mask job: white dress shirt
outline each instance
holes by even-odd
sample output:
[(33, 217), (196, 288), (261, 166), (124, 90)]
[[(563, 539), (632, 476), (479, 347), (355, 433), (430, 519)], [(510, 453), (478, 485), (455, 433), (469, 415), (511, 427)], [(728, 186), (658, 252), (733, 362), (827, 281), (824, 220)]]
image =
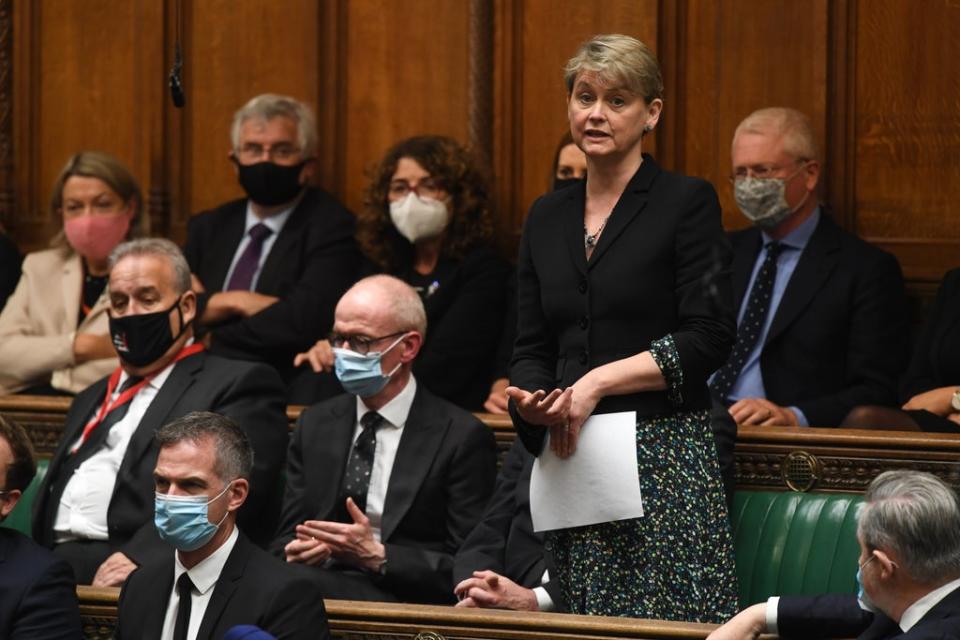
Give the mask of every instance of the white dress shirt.
[(548, 612), (554, 611), (555, 607), (551, 597), (547, 590), (542, 585), (547, 583), (549, 580), (549, 575), (548, 570), (545, 570), (540, 582), (541, 586), (538, 586), (532, 589), (535, 595), (537, 602), (539, 611)]
[(252, 208), (251, 203), (248, 199), (247, 205), (244, 232), (240, 242), (235, 252), (223, 284), (224, 289), (228, 286), (238, 260), (251, 241), (249, 230), (258, 223), (262, 223), (273, 231), (263, 240), (261, 253), (257, 268), (251, 280), (250, 290), (255, 291), (263, 265), (271, 249), (283, 227), (300, 200), (298, 198), (292, 206), (278, 213), (263, 219), (257, 217)]
[(181, 575), (187, 573), (194, 586), (192, 591), (190, 616), (187, 634), (187, 640), (195, 640), (197, 636), (204, 614), (224, 566), (238, 539), (238, 530), (235, 525), (227, 541), (210, 555), (189, 570), (182, 565), (178, 552), (175, 552), (175, 566), (173, 587), (169, 597), (160, 640), (173, 640), (179, 604), (179, 597), (176, 586)]
[[(175, 361), (162, 370), (140, 389), (130, 401), (128, 410), (124, 417), (111, 427), (102, 447), (79, 466), (67, 483), (62, 494), (54, 523), (54, 541), (59, 543), (75, 540), (109, 540), (107, 513), (114, 490), (118, 473), (130, 441), (144, 415), (176, 364)], [(114, 401), (120, 394), (119, 390), (130, 376), (122, 370), (116, 389), (109, 400)], [(82, 436), (74, 443), (74, 449), (80, 446)]]
[[(415, 396), (417, 385), (413, 375), (399, 394), (377, 411), (385, 420), (376, 431), (376, 444), (366, 504), (366, 514), (369, 519), (374, 538), (381, 542), (381, 524), (384, 505), (392, 469), (404, 427)], [(357, 414), (352, 442), (355, 443), (363, 429), (359, 419), (370, 410), (358, 395), (357, 400)]]

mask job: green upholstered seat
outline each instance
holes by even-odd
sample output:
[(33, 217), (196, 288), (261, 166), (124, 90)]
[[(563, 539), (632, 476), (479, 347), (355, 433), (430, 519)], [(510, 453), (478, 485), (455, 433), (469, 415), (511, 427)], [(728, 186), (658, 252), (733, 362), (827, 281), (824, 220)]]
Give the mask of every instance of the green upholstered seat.
[(840, 494), (738, 491), (735, 496), (732, 518), (736, 562), (741, 608), (762, 601), (773, 595), (810, 595), (826, 593), (855, 593), (857, 564), (859, 548), (856, 538), (857, 517), (864, 498), (858, 494)]
[(47, 471), (49, 463), (49, 459), (38, 459), (37, 464), (37, 472), (33, 480), (25, 491), (14, 509), (1, 526), (12, 528), (17, 530), (28, 536), (31, 536), (31, 523), (32, 503), (40, 485)]

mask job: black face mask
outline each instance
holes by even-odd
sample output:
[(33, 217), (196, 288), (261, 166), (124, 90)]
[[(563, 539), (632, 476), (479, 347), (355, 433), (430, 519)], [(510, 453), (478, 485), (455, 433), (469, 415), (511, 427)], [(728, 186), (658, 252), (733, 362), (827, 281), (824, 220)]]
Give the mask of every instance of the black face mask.
[[(186, 329), (180, 307), (180, 297), (174, 304), (165, 310), (152, 313), (126, 316), (118, 318), (109, 317), (109, 328), (113, 344), (120, 358), (132, 366), (143, 367), (160, 359), (181, 336)], [(177, 336), (173, 336), (170, 327), (169, 314), (176, 307), (180, 320), (180, 330)]]
[(555, 176), (553, 183), (553, 190), (556, 191), (579, 183), (584, 180), (580, 178), (556, 178)]
[(289, 202), (296, 198), (303, 188), (299, 181), (300, 174), (306, 164), (306, 160), (296, 165), (286, 166), (267, 161), (257, 163), (250, 165), (244, 165), (237, 162), (240, 183), (250, 199), (255, 203), (264, 206), (275, 206)]

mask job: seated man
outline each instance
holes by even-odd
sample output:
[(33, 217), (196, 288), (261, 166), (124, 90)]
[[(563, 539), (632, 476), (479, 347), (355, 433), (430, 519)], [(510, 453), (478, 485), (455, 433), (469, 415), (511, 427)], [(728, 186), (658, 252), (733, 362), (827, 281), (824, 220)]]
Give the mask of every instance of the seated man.
[(275, 550), (289, 561), (316, 566), (328, 598), (436, 603), (450, 603), (453, 556), (478, 521), (490, 495), (496, 471), (496, 452), (492, 431), (467, 412), (432, 394), (416, 382), (410, 371), (426, 333), (426, 318), (421, 299), (411, 287), (395, 277), (380, 275), (361, 280), (345, 294), (336, 307), (334, 334), (329, 338), (336, 354), (335, 373), (348, 393), (316, 405), (304, 411), (293, 434), (288, 452), (286, 492)]
[(498, 476), (494, 492), (481, 520), (466, 539), (455, 558), (453, 574), (455, 594), (459, 597), (458, 607), (500, 608), (518, 610), (563, 611), (559, 585), (549, 580), (550, 557), (543, 548), (543, 537), (533, 531), (529, 500), (530, 479), (534, 459), (518, 438), (508, 453)]
[[(0, 638), (27, 640), (58, 640), (83, 638), (73, 573), (69, 565), (19, 532), (8, 528), (0, 527)], [(1, 523), (11, 512), (37, 472), (29, 437), (22, 427), (0, 415), (0, 518)]]
[(306, 186), (315, 172), (317, 137), (313, 116), (305, 105), (289, 97), (265, 94), (253, 98), (234, 115), (231, 132), (232, 146), (231, 158), (247, 198), (233, 201), (191, 218), (184, 252), (200, 289), (200, 323), (209, 329), (210, 350), (221, 355), (270, 363), (287, 382), (294, 375), (293, 362), (296, 353), (306, 350), (331, 329), (336, 301), (356, 279), (361, 257), (354, 241), (354, 216), (323, 190)]
[(151, 523), (153, 512), (153, 468), (158, 453), (152, 436), (161, 425), (194, 410), (212, 410), (234, 418), (249, 436), (256, 453), (254, 489), (239, 519), (253, 539), (265, 544), (276, 521), (278, 500), (274, 500), (288, 435), (283, 386), (275, 371), (265, 365), (229, 360), (206, 353), (192, 338), (197, 299), (190, 289), (190, 270), (179, 249), (170, 240), (142, 239), (121, 244), (113, 252), (109, 277), (110, 332), (122, 364), (111, 375), (83, 390), (74, 400), (66, 418), (63, 436), (33, 506), (33, 536), (72, 564), (79, 584), (119, 586), (132, 569), (152, 554), (169, 549), (159, 540)]
[(755, 638), (764, 633), (778, 634), (784, 638), (856, 637), (875, 640), (893, 639), (960, 639), (960, 502), (952, 489), (932, 475), (908, 470), (883, 472), (869, 486), (859, 518), (857, 534), (861, 549), (857, 577), (861, 595), (829, 595), (814, 597), (780, 597), (749, 607), (709, 636), (708, 640)]
[(728, 362), (711, 378), (711, 389), (729, 409), (737, 424), (836, 427), (856, 405), (896, 403), (896, 380), (905, 363), (908, 330), (902, 274), (895, 258), (841, 229), (817, 203), (816, 190), (820, 175), (818, 153), (808, 118), (793, 109), (771, 108), (754, 112), (737, 127), (732, 144), (734, 191), (738, 206), (755, 227), (730, 234), (734, 253), (732, 268), (735, 302), (739, 310), (737, 340)]
[(279, 638), (308, 640), (330, 638), (321, 592), (309, 570), (284, 564), (253, 544), (236, 526), (237, 513), (249, 494), (254, 453), (246, 434), (230, 418), (207, 412), (193, 412), (166, 425), (157, 432), (155, 440), (159, 449), (154, 475), (156, 492), (154, 523), (159, 536), (176, 549), (153, 558), (131, 574), (121, 593), (116, 639), (149, 637), (200, 640), (219, 640), (237, 624), (254, 624)]

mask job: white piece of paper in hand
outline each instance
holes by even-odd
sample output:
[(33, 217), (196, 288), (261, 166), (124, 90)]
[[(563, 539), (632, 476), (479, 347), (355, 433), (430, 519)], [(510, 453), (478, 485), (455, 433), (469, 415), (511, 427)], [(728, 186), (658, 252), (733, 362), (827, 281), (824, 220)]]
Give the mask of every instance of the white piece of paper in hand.
[(575, 453), (567, 459), (560, 459), (549, 448), (549, 434), (543, 451), (534, 463), (530, 484), (530, 503), (533, 526), (536, 532), (576, 527), (644, 516), (638, 475), (636, 445), (636, 412), (621, 412), (590, 416), (584, 424), (579, 435)]

